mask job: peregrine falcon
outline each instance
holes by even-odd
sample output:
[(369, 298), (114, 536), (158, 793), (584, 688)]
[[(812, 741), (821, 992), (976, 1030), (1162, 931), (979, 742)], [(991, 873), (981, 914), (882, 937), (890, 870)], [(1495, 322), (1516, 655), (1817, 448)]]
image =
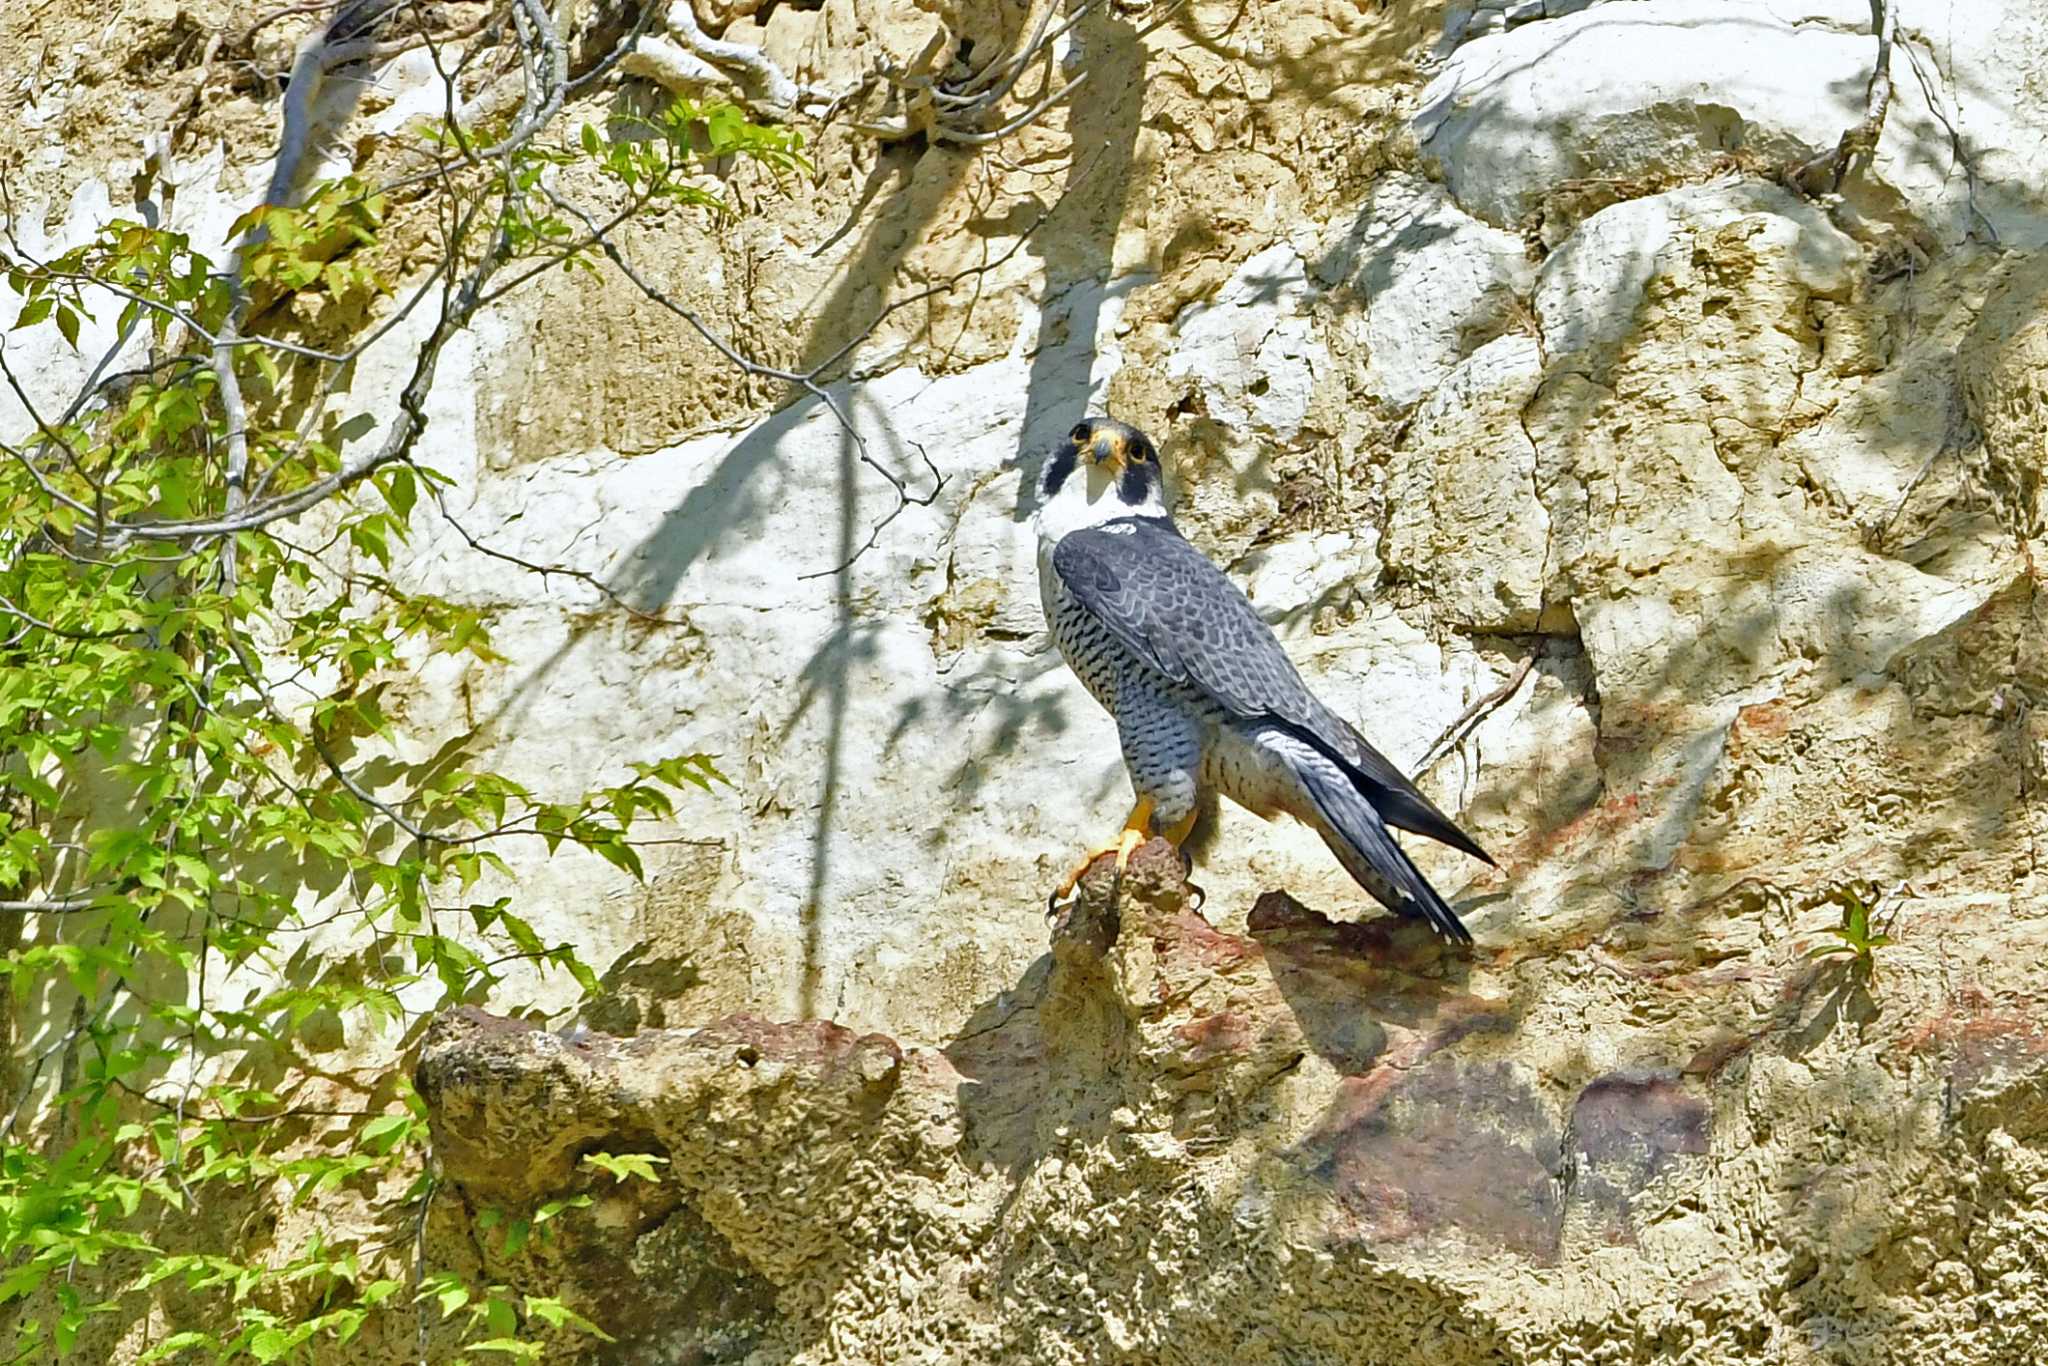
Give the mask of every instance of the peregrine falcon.
[[(1469, 943), (1470, 933), (1396, 842), (1389, 826), (1426, 835), (1492, 865), (1493, 860), (1345, 721), (1312, 695), (1275, 636), (1235, 585), (1181, 535), (1166, 510), (1159, 455), (1148, 436), (1119, 422), (1100, 417), (1077, 424), (1044, 464), (1035, 522), (1042, 601), (1052, 637), (1073, 672), (1114, 718), (1136, 800), (1116, 849), (1119, 870), (1137, 844), (1157, 833), (1180, 847), (1194, 828), (1200, 798), (1217, 791), (1264, 818), (1287, 812), (1316, 830), (1348, 873), (1375, 899), (1402, 916), (1424, 918), (1442, 935)], [(1053, 896), (1056, 902), (1071, 893), (1091, 854)]]

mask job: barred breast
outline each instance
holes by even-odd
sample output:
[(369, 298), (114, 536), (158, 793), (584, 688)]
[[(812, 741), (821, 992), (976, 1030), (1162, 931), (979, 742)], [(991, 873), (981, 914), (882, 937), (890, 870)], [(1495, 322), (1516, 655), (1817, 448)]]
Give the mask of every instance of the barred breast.
[(1096, 700), (1114, 715), (1118, 665), (1122, 651), (1101, 622), (1078, 604), (1066, 590), (1052, 564), (1050, 547), (1042, 547), (1038, 555), (1042, 605), (1052, 638), (1070, 668)]

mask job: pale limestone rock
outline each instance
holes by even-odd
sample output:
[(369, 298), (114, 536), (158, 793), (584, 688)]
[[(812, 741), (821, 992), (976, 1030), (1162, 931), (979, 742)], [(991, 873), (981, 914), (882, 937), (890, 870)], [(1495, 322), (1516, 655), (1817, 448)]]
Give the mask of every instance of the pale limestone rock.
[[(1568, 578), (1584, 583), (1586, 573), (1643, 576), (1669, 562), (1752, 553), (1766, 546), (1802, 543), (1803, 475), (1776, 447), (1779, 436), (1822, 411), (1804, 378), (1820, 368), (1821, 347), (1812, 312), (1818, 300), (1850, 291), (1853, 247), (1823, 219), (1776, 190), (1724, 185), (1691, 188), (1605, 210), (1588, 221), (1547, 264), (1535, 301), (1554, 368), (1527, 416), (1545, 486), (1560, 478), (1569, 489), (1556, 513), (1559, 562)], [(1591, 283), (1603, 273), (1616, 282), (1610, 291)]]
[(1861, 257), (1856, 245), (1812, 205), (1774, 186), (1737, 180), (1693, 187), (1625, 202), (1591, 216), (1543, 262), (1532, 299), (1548, 355), (1562, 360), (1584, 350), (1611, 351), (1644, 325), (1645, 293), (1654, 279), (1687, 269), (1702, 233), (1737, 233), (1749, 251), (1770, 259), (1797, 286), (1816, 296), (1846, 297)]
[[(580, 1194), (522, 1259), (483, 1239), (471, 1246), (495, 1280), (538, 1281), (606, 1314), (632, 1350), (677, 1360), (714, 1344), (760, 1361), (1256, 1361), (1365, 1359), (1474, 1365), (1583, 1359), (1620, 1339), (1646, 1344), (1615, 1361), (1889, 1360), (1869, 1315), (1956, 1312), (1956, 1340), (2044, 1303), (2029, 1269), (2041, 1230), (2029, 1189), (2044, 1175), (2043, 1039), (1980, 991), (1950, 997), (1886, 988), (1801, 957), (1817, 921), (1760, 942), (1744, 924), (1787, 915), (1767, 891), (1711, 898), (1684, 919), (1645, 917), (1578, 956), (1591, 971), (1572, 993), (1516, 990), (1517, 954), (1481, 957), (1472, 976), (1415, 927), (1344, 927), (1282, 892), (1261, 898), (1238, 933), (1200, 919), (1169, 848), (1142, 847), (1120, 881), (1099, 860), (1036, 971), (942, 1049), (821, 1023), (777, 1024), (743, 1014), (633, 1038), (567, 1037), (470, 1009), (437, 1020), (415, 1072), (447, 1179), (471, 1203), (517, 1211)], [(1960, 948), (1953, 966), (1973, 975), (2044, 946), (2038, 925), (2009, 924), (1997, 941)], [(665, 1159), (655, 1182), (612, 1183), (577, 1165), (585, 1151), (651, 1150)], [(2034, 1332), (2017, 1316), (1990, 1348), (1956, 1355), (1988, 1364)], [(1735, 729), (1767, 749), (1789, 726), (1762, 710)], [(1555, 1032), (1572, 1044), (1540, 1064), (1531, 1043)], [(1816, 1311), (1832, 1322), (1811, 1353)], [(1979, 1192), (1967, 1209), (1938, 1190)], [(2010, 1251), (1978, 1259), (1978, 1239)]]
[(1285, 443), (1297, 434), (1306, 415), (1319, 370), (1328, 365), (1328, 352), (1317, 339), (1304, 310), (1309, 291), (1305, 264), (1294, 248), (1282, 242), (1250, 256), (1211, 302), (1192, 306), (1176, 323), (1176, 341), (1166, 367), (1170, 377), (1195, 379), (1214, 419)]
[(1827, 25), (1796, 26), (1769, 4), (1747, 0), (1704, 8), (1684, 0), (1645, 0), (1641, 3), (1599, 5), (1572, 15), (1476, 39), (1459, 47), (1425, 92), (1415, 128), (1425, 158), (1441, 170), (1454, 197), (1473, 214), (1509, 227), (1537, 208), (1545, 191), (1565, 180), (1706, 170), (1717, 157), (1738, 151), (1779, 161), (1813, 154), (1861, 116), (1860, 91), (1874, 44)]
[(1236, 576), (1250, 601), (1284, 638), (1294, 639), (1316, 629), (1326, 613), (1353, 613), (1355, 604), (1368, 598), (1380, 578), (1377, 533), (1368, 526), (1359, 533), (1337, 532), (1290, 538), (1252, 551), (1235, 566)]
[(1894, 182), (1944, 240), (1995, 241), (2010, 248), (2036, 249), (2048, 243), (2048, 188), (2040, 171), (2048, 148), (2048, 107), (2037, 94), (2048, 75), (2048, 14), (2025, 4), (1949, 4), (1942, 0), (1896, 0), (1906, 41), (1893, 62), (1894, 81), (1905, 95), (1881, 151), (1879, 175)]
[[(1619, 197), (1704, 175), (1731, 163), (1759, 171), (1796, 164), (1831, 146), (1864, 115), (1864, 93), (1876, 55), (1868, 6), (1851, 0), (1736, 0), (1707, 8), (1682, 0), (1592, 6), (1542, 23), (1468, 25), (1424, 97), (1414, 125), (1424, 156), (1464, 208), (1500, 226), (1516, 226), (1552, 211), (1566, 213), (1572, 198), (1605, 181)], [(1906, 4), (1891, 65), (1894, 93), (1875, 163), (1844, 186), (1847, 216), (1875, 235), (1899, 226), (1946, 244), (1996, 234), (2028, 245), (2038, 242), (2044, 193), (2024, 156), (2048, 139), (2048, 114), (2011, 93), (2048, 60), (2048, 32), (2040, 15), (1973, 6), (1959, 23), (1951, 6)]]
[(2030, 536), (2040, 536), (2048, 525), (2048, 449), (2044, 449), (2043, 432), (2048, 429), (2048, 258), (2036, 256), (2013, 263), (1998, 282), (1960, 352), (1961, 381), (1972, 418), (1981, 432), (1995, 486), (2014, 524)]
[(1507, 329), (1517, 297), (1527, 292), (1534, 270), (1518, 237), (1475, 220), (1452, 204), (1442, 187), (1418, 177), (1395, 175), (1376, 183), (1348, 229), (1325, 244), (1312, 272), (1324, 287), (1348, 287), (1360, 300), (1367, 363), (1365, 386), (1368, 392), (1401, 409), (1411, 406), (1437, 386), (1482, 335)]
[(1544, 608), (1551, 518), (1536, 494), (1536, 451), (1521, 418), (1542, 382), (1542, 350), (1534, 337), (1519, 333), (1487, 343), (1458, 366), (1417, 412), (1388, 484), (1391, 513), (1386, 555), (1391, 572), (1413, 582), (1440, 617), (1467, 629), (1496, 632), (1535, 631)]

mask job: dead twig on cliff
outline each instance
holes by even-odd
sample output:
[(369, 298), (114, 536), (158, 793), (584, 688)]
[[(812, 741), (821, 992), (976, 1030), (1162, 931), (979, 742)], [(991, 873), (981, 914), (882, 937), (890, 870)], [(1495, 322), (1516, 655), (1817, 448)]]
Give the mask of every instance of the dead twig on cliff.
[[(674, 0), (663, 13), (667, 34), (642, 37), (622, 59), (621, 70), (684, 95), (729, 88), (755, 115), (781, 122), (802, 116), (824, 120), (879, 79), (896, 91), (903, 103), (902, 113), (858, 120), (854, 130), (884, 141), (899, 141), (922, 135), (939, 145), (984, 146), (1000, 141), (1034, 124), (1089, 79), (1086, 69), (1061, 83), (1052, 75), (1052, 46), (1103, 4), (1103, 0), (1082, 0), (1057, 26), (1058, 0), (1048, 0), (1021, 48), (954, 82), (931, 75), (929, 65), (958, 46), (941, 30), (905, 68), (884, 68), (837, 89), (796, 81), (760, 48), (706, 34), (689, 0)], [(1029, 71), (1043, 62), (1047, 77), (1024, 109), (993, 128), (987, 124)]]
[(1995, 244), (2001, 240), (1996, 227), (1980, 207), (1977, 197), (1979, 182), (1974, 156), (1922, 64), (1917, 50), (1925, 41), (1908, 36), (1901, 43), (1927, 106), (1946, 131), (1955, 163), (1964, 173), (1967, 208), (1978, 226), (1973, 232), (1981, 230), (1988, 242)]
[(1432, 769), (1436, 763), (1460, 746), (1481, 721), (1512, 698), (1533, 670), (1539, 650), (1533, 648), (1510, 677), (1498, 687), (1472, 703), (1431, 744), (1417, 762), (1415, 772), (1418, 777)]
[(1838, 192), (1853, 162), (1867, 162), (1875, 154), (1893, 92), (1890, 63), (1897, 32), (1897, 16), (1893, 0), (1870, 0), (1872, 27), (1879, 47), (1867, 87), (1864, 118), (1843, 132), (1836, 146), (1786, 170), (1783, 177), (1790, 186), (1808, 195)]
[[(891, 71), (883, 74), (904, 99), (904, 113), (888, 119), (863, 121), (859, 130), (890, 141), (923, 134), (938, 144), (984, 146), (998, 142), (1034, 124), (1053, 107), (1062, 102), (1089, 78), (1085, 68), (1063, 83), (1057, 83), (1052, 56), (1054, 45), (1098, 8), (1102, 0), (1083, 0), (1055, 27), (1052, 22), (1061, 7), (1048, 0), (1026, 41), (1012, 54), (1002, 56), (955, 82), (928, 75)], [(994, 128), (986, 127), (988, 118), (1013, 92), (1027, 72), (1042, 65), (1046, 75), (1024, 110)], [(935, 41), (911, 69), (935, 59), (942, 45)]]

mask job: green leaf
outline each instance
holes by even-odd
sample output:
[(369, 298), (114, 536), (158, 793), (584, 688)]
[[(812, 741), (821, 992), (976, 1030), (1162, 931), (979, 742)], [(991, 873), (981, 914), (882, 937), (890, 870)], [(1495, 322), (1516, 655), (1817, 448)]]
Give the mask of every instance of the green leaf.
[(291, 1349), (293, 1345), (291, 1334), (279, 1328), (265, 1328), (252, 1335), (247, 1344), (247, 1350), (258, 1362), (267, 1363), (282, 1359)]
[(575, 1311), (557, 1298), (527, 1295), (524, 1300), (525, 1311), (529, 1317), (538, 1319), (554, 1328), (574, 1328), (608, 1343), (616, 1340), (603, 1331), (588, 1319)]
[(616, 1155), (600, 1152), (585, 1155), (581, 1162), (610, 1174), (617, 1185), (631, 1176), (651, 1182), (660, 1180), (655, 1166), (668, 1165), (669, 1159), (649, 1154), (632, 1153)]
[(394, 514), (402, 520), (409, 518), (417, 499), (417, 491), (412, 471), (404, 465), (398, 465), (388, 471), (383, 488), (385, 496)]
[(201, 1349), (214, 1350), (218, 1349), (218, 1339), (209, 1333), (193, 1330), (186, 1330), (169, 1335), (136, 1359), (139, 1366), (169, 1359), (191, 1350)]
[(357, 1144), (380, 1154), (388, 1153), (411, 1137), (417, 1122), (410, 1113), (379, 1116), (365, 1123), (357, 1132)]
[(585, 841), (587, 847), (613, 865), (628, 873), (638, 881), (645, 881), (645, 870), (636, 850), (615, 837), (592, 838)]

